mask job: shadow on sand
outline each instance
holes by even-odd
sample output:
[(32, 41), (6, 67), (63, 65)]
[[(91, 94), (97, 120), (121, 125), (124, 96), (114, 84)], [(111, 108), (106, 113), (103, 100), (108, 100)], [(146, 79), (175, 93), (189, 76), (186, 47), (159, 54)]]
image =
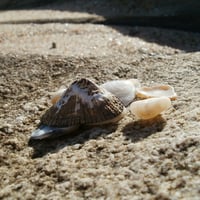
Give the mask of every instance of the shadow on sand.
[(123, 134), (125, 137), (125, 138), (130, 140), (133, 142), (137, 142), (157, 132), (163, 131), (161, 130), (165, 127), (166, 123), (166, 120), (160, 115), (152, 119), (148, 120), (142, 120), (134, 121), (126, 125), (122, 130)]
[[(32, 157), (33, 159), (37, 158), (42, 157), (49, 153), (55, 153), (67, 146), (73, 146), (77, 144), (84, 144), (87, 141), (93, 139), (97, 139), (98, 137), (110, 134), (116, 130), (118, 126), (119, 125), (108, 125), (110, 126), (90, 127), (83, 127), (81, 128), (77, 131), (73, 133), (66, 135), (61, 136), (59, 137), (49, 138), (41, 140), (36, 140), (30, 139), (28, 143), (28, 146), (32, 147), (34, 150)], [(141, 120), (132, 122), (126, 125), (125, 126), (122, 130), (125, 139), (131, 140), (133, 142), (137, 142), (157, 132), (160, 132), (165, 127), (166, 123), (165, 119), (160, 116), (156, 116), (158, 117), (148, 120)], [(81, 149), (81, 145), (80, 146)]]
[(83, 144), (87, 141), (92, 139), (96, 139), (101, 136), (107, 135), (113, 132), (117, 129), (117, 125), (112, 125), (105, 127), (106, 126), (92, 127), (82, 127), (78, 130), (70, 134), (65, 135), (58, 137), (53, 137), (40, 140), (36, 140), (30, 139), (28, 142), (28, 146), (32, 147), (34, 150), (32, 156), (33, 160), (35, 158), (42, 157), (47, 154), (50, 153), (55, 153), (67, 146), (72, 146), (78, 144)]

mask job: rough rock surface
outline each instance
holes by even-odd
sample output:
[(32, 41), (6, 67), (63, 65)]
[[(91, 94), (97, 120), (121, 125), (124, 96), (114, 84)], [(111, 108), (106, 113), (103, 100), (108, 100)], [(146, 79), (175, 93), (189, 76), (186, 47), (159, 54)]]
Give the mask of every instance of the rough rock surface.
[[(0, 25), (0, 147), (0, 199), (138, 199), (194, 199), (199, 199), (200, 193), (200, 109), (199, 105), (200, 97), (200, 89), (199, 85), (200, 75), (200, 38), (200, 34), (154, 28), (108, 26), (87, 24), (44, 24), (10, 25)], [(88, 77), (99, 83), (113, 79), (136, 78), (141, 80), (142, 85), (151, 85), (161, 83), (173, 85), (179, 97), (170, 109), (161, 116), (149, 121), (138, 121), (129, 114), (116, 125), (99, 127), (85, 128), (72, 135), (51, 140), (37, 141), (29, 141), (31, 132), (37, 125), (42, 114), (50, 105), (49, 101), (50, 93), (56, 90), (62, 85), (68, 85), (75, 79), (81, 77)]]

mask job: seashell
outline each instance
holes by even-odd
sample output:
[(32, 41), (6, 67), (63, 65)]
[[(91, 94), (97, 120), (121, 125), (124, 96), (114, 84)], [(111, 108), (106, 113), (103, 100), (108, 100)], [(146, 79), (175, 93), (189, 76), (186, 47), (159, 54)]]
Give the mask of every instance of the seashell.
[(117, 80), (109, 81), (101, 85), (104, 88), (108, 91), (110, 92), (119, 98), (125, 106), (127, 106), (134, 100), (136, 92), (136, 88), (141, 86), (138, 80), (136, 79), (129, 79), (127, 80)]
[(97, 125), (110, 123), (114, 123), (122, 119), (125, 113), (125, 108), (119, 99), (115, 96), (103, 88), (97, 85), (91, 81), (87, 79), (83, 78), (72, 83), (59, 100), (47, 110), (41, 118), (41, 125), (37, 130), (33, 132), (31, 138), (36, 139), (40, 139), (54, 135), (60, 131), (68, 133), (76, 129), (81, 125)]
[(61, 97), (64, 93), (66, 90), (67, 89), (63, 86), (62, 86), (59, 88), (60, 89), (55, 92), (49, 93), (52, 95), (51, 98), (51, 102), (53, 105), (56, 104)]
[(171, 105), (171, 100), (167, 97), (158, 97), (156, 98), (151, 98), (143, 100), (136, 101), (130, 104), (130, 108), (129, 108), (132, 114), (133, 114), (139, 119), (144, 119), (144, 120), (153, 118), (160, 114), (162, 112), (168, 109)]
[(159, 86), (147, 87), (141, 87), (136, 89), (136, 96), (143, 99), (155, 97), (159, 97), (163, 96), (168, 97), (172, 100), (175, 100), (177, 98), (177, 94), (175, 92), (173, 87), (169, 85), (157, 85)]

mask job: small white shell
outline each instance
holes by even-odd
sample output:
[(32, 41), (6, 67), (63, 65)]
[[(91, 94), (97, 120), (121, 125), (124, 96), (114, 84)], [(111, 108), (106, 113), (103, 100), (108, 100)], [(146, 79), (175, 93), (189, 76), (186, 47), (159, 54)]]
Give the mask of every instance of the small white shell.
[(102, 87), (116, 96), (120, 99), (125, 106), (127, 106), (133, 101), (135, 97), (136, 89), (138, 87), (140, 87), (140, 84), (138, 80), (136, 79), (129, 79), (127, 80), (117, 80), (109, 81), (101, 85)]
[(156, 98), (152, 98), (144, 100), (136, 101), (132, 103), (131, 102), (130, 109), (131, 113), (135, 115), (138, 119), (144, 119), (144, 120), (153, 118), (160, 114), (162, 112), (166, 110), (171, 106), (171, 102), (169, 98), (167, 97), (160, 97)]
[(177, 98), (177, 94), (175, 92), (173, 87), (169, 85), (159, 85), (157, 86), (147, 87), (143, 87), (137, 88), (136, 92), (136, 96), (142, 99), (150, 98), (155, 97), (159, 97), (163, 96), (168, 97), (172, 100), (175, 100)]
[(59, 88), (60, 89), (55, 92), (49, 93), (52, 95), (51, 98), (51, 102), (53, 105), (56, 104), (61, 97), (64, 93), (66, 90), (67, 89), (63, 86), (62, 86)]

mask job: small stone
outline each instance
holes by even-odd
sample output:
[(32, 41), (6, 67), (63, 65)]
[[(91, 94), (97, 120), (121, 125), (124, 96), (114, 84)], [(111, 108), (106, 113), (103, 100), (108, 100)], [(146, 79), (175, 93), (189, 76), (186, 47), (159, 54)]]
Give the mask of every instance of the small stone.
[(52, 42), (52, 46), (51, 49), (55, 49), (57, 47), (55, 42)]

